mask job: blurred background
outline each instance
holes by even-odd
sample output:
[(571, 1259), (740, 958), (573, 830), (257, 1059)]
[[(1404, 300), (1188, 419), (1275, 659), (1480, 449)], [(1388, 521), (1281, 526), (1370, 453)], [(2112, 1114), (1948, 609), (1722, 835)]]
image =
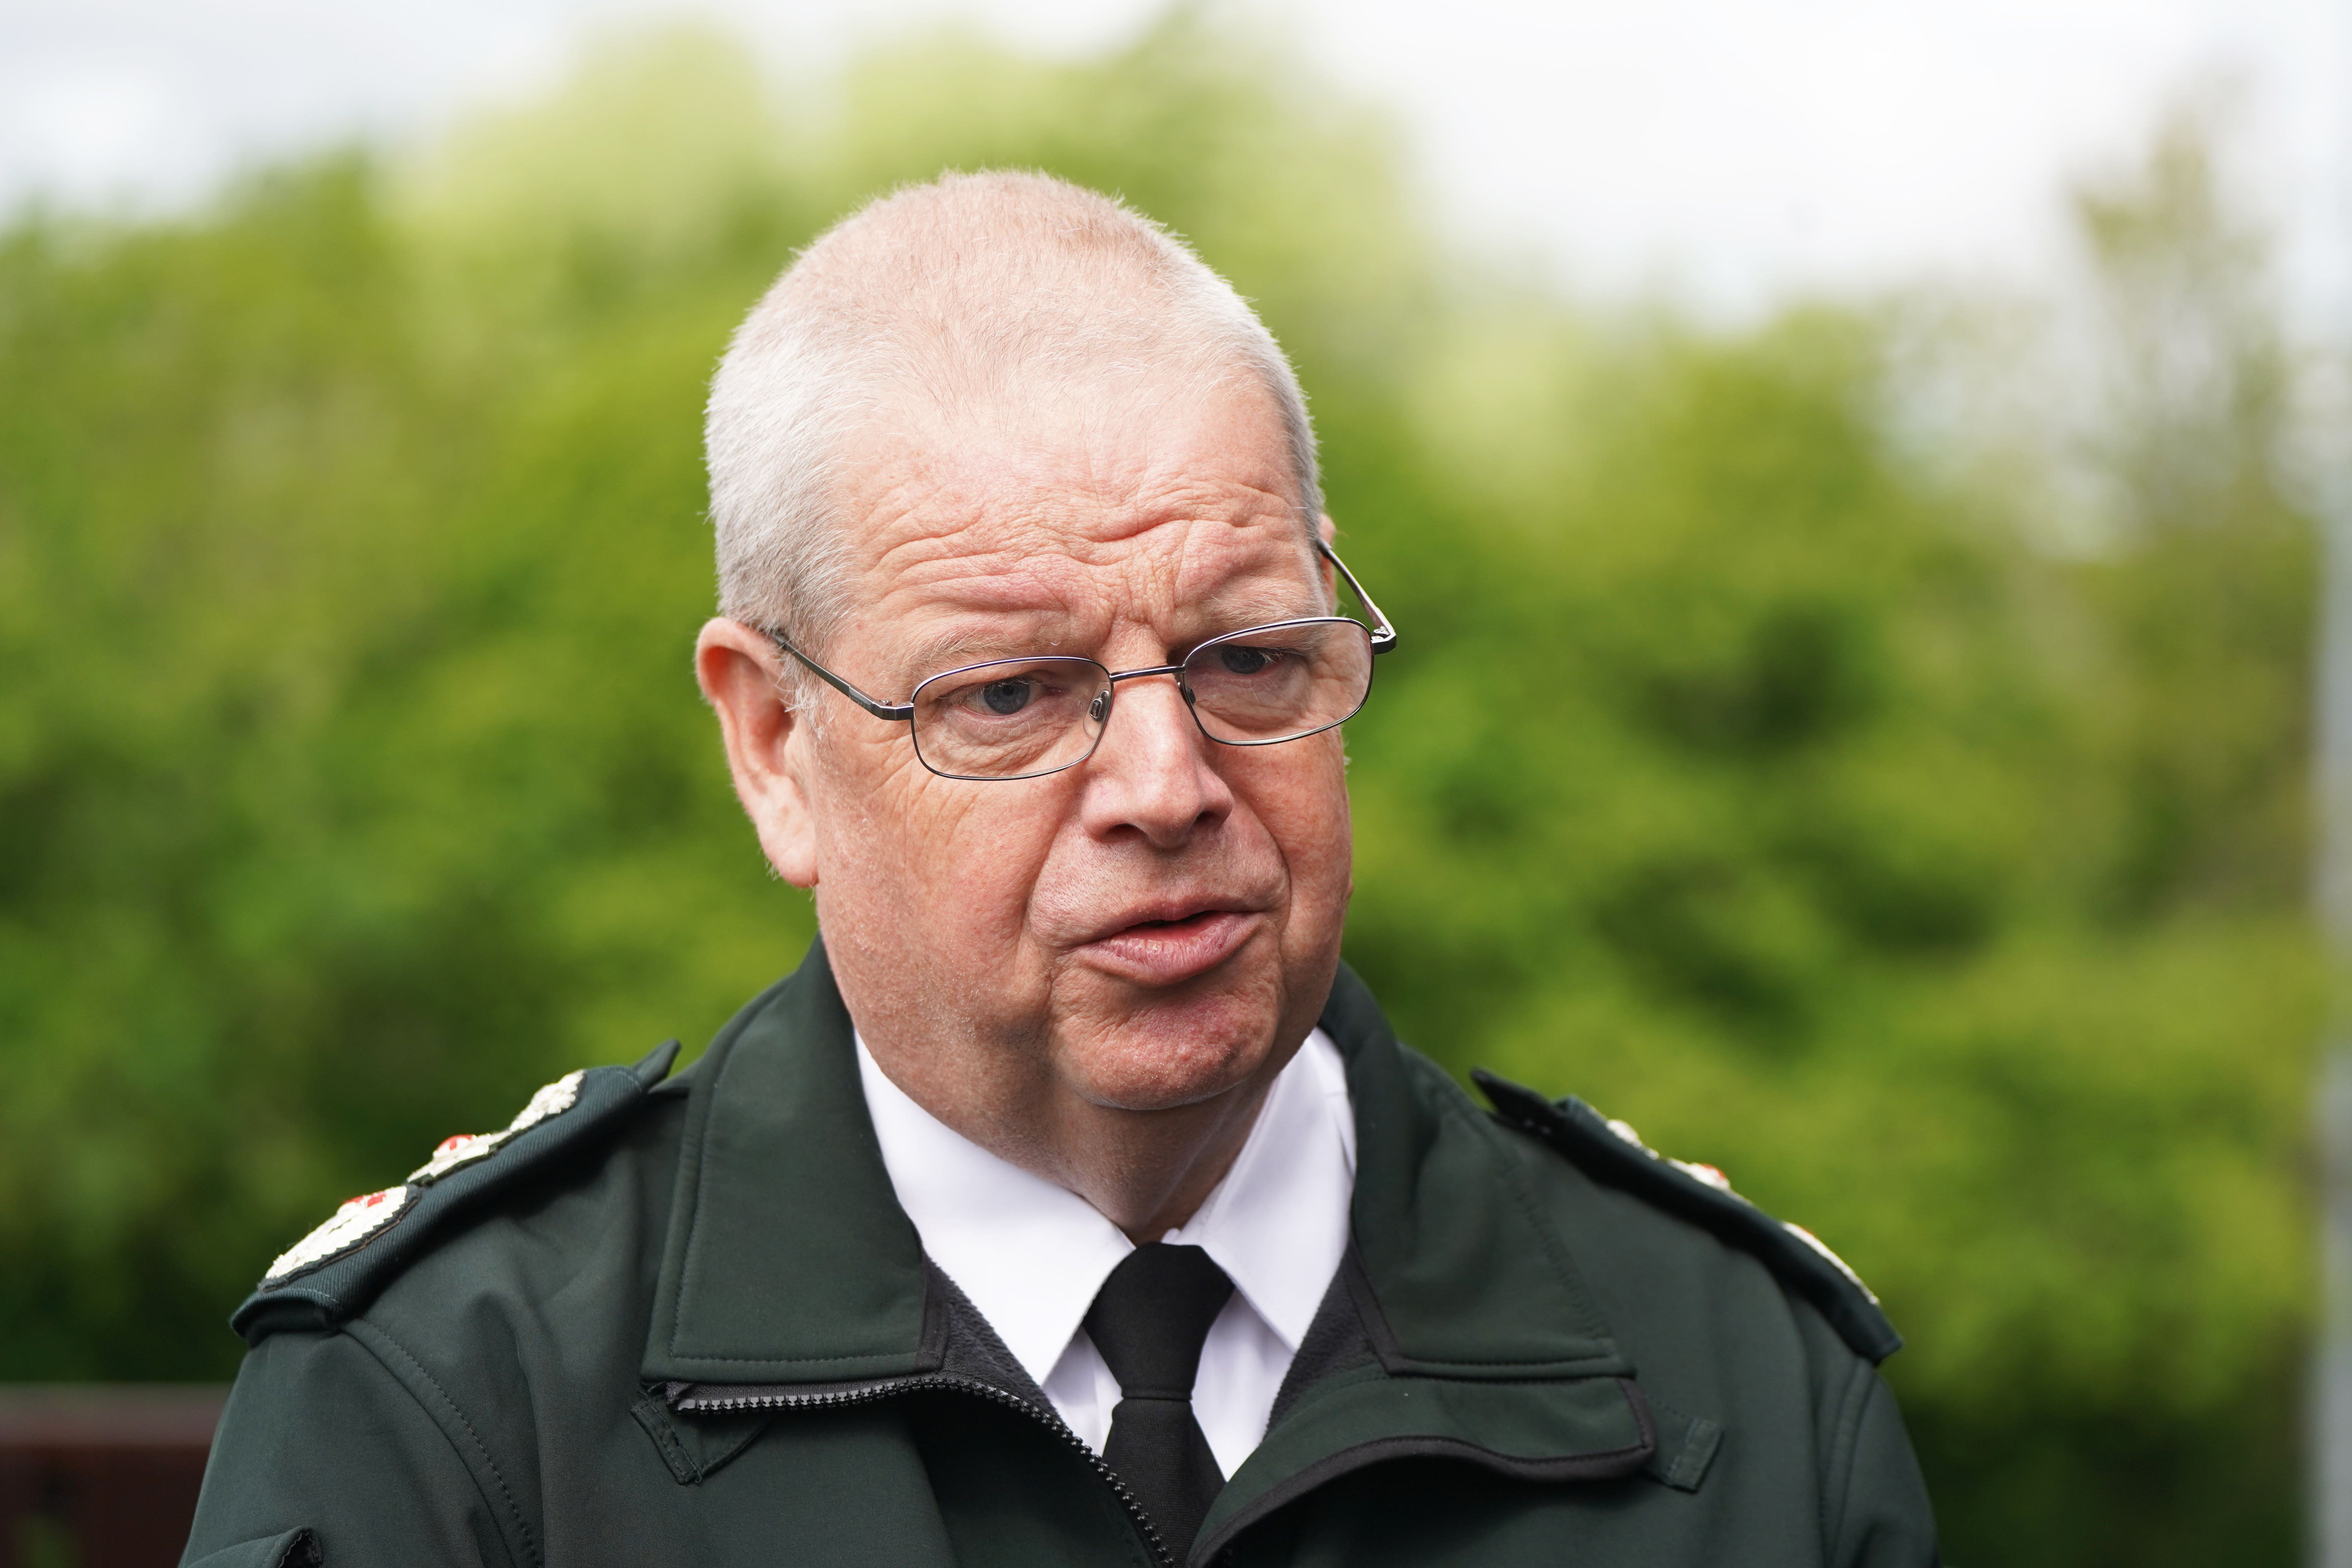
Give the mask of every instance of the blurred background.
[(1360, 867), (1347, 951), (1422, 1049), (1591, 1101), (1828, 1239), (1878, 1290), (1910, 1346), (1890, 1363), (1958, 1563), (2284, 1565), (2302, 1557), (2308, 1367), (2319, 1313), (2314, 1097), (2329, 969), (2310, 908), (2320, 519), (2339, 489), (2352, 221), (2352, 8), (2199, 0), (1650, 5), (973, 4), (314, 5), (0, 3), (0, 1383), (226, 1379), (242, 1349), (223, 1321), (271, 1257), (351, 1193), (383, 1186), (451, 1131), (499, 1125), (541, 1080), (682, 1036), (692, 1051), (805, 945), (808, 902), (770, 878), (734, 803), (688, 654), (713, 597), (698, 426), (704, 383), (732, 326), (798, 245), (874, 193), (950, 167), (1034, 165), (1120, 195), (1183, 234), (1262, 309), (1311, 396), (1345, 552), (1404, 634), (1350, 740)]

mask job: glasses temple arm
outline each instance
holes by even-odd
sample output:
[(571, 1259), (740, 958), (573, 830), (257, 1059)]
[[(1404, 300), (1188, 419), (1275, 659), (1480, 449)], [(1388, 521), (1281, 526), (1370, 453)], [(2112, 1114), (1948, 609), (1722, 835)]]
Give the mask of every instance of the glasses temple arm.
[(793, 646), (781, 633), (769, 628), (760, 628), (780, 649), (803, 664), (824, 681), (874, 717), (890, 721), (911, 721), (914, 711), (913, 704), (886, 704), (871, 698)]
[(1318, 538), (1316, 542), (1317, 551), (1332, 564), (1370, 615), (1375, 624), (1372, 629), (1372, 649), (1375, 654), (1387, 651), (1398, 644), (1398, 635), (1383, 613), (1330, 545)]

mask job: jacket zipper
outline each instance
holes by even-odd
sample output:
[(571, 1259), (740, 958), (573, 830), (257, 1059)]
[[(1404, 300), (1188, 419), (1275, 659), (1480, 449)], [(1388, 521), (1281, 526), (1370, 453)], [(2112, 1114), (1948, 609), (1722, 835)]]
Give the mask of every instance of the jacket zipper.
[(1047, 1426), (1078, 1453), (1114, 1492), (1161, 1568), (1179, 1568), (1179, 1563), (1153, 1521), (1121, 1479), (1055, 1413), (1043, 1410), (1020, 1396), (977, 1379), (944, 1374), (930, 1374), (883, 1381), (859, 1388), (816, 1394), (761, 1394), (717, 1397), (693, 1396), (672, 1405), (679, 1410), (735, 1413), (748, 1410), (832, 1408), (876, 1402), (905, 1393), (929, 1390), (949, 1390), (982, 1397), (1024, 1414)]

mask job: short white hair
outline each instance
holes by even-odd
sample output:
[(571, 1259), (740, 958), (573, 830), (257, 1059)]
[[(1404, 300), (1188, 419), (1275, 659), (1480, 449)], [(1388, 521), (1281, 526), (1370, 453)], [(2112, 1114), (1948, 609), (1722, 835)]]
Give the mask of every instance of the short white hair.
[(1118, 201), (1037, 173), (947, 174), (875, 201), (820, 237), (786, 269), (737, 331), (712, 382), (705, 434), (722, 616), (782, 633), (813, 654), (828, 647), (845, 611), (843, 447), (858, 426), (915, 396), (950, 412), (1017, 405), (1025, 387), (1046, 395), (1083, 378), (1219, 380), (1242, 373), (1264, 385), (1283, 424), (1302, 522), (1310, 538), (1322, 509), (1314, 433), (1294, 368), (1246, 301), (1175, 236)]

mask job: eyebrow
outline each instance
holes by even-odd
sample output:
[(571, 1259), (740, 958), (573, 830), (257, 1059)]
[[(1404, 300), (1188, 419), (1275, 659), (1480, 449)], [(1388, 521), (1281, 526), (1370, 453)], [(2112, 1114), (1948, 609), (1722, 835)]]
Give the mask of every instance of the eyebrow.
[(965, 626), (940, 632), (914, 641), (904, 650), (902, 668), (908, 688), (935, 675), (968, 665), (1000, 658), (1016, 658), (1039, 654), (1036, 626), (1018, 632), (1003, 626)]
[[(1054, 645), (1046, 632), (1066, 629), (1071, 617), (1066, 609), (999, 612), (989, 624), (955, 626), (906, 644), (900, 655), (899, 677), (908, 689), (936, 675), (976, 663), (1034, 657), (1094, 657), (1094, 650), (1076, 652)], [(1320, 605), (1321, 595), (1310, 588), (1302, 605), (1297, 584), (1268, 583), (1261, 579), (1228, 584), (1202, 600), (1181, 606), (1181, 614), (1197, 614), (1205, 623), (1190, 640), (1194, 644), (1255, 626), (1337, 614), (1336, 607)], [(1017, 630), (1006, 623), (1025, 620), (1027, 625)]]
[(1256, 625), (1321, 616), (1332, 613), (1318, 603), (1322, 595), (1310, 591), (1307, 603), (1302, 605), (1294, 584), (1270, 584), (1255, 583), (1225, 594), (1215, 595), (1187, 608), (1202, 608), (1218, 628), (1202, 633), (1202, 639)]

